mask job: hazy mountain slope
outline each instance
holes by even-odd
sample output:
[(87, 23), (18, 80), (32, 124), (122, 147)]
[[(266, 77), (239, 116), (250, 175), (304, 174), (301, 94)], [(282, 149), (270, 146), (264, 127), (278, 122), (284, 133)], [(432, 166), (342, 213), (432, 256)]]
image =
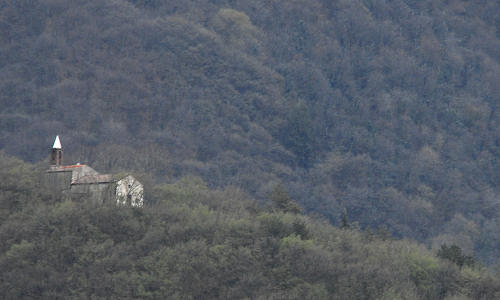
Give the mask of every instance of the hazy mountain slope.
[(459, 1), (204, 1), (65, 1), (45, 0), (5, 1), (0, 6), (0, 149), (33, 162), (44, 158), (54, 134), (62, 134), (67, 160), (88, 162), (101, 171), (125, 169), (147, 174), (159, 180), (189, 174), (201, 175), (211, 186), (238, 185), (263, 200), (275, 184), (282, 180), (297, 200), (310, 211), (324, 214), (336, 223), (345, 206), (351, 219), (376, 228), (385, 223), (396, 234), (436, 243), (453, 242), (491, 262), (499, 257), (500, 197), (500, 129), (498, 109), (500, 90), (500, 33), (497, 2)]

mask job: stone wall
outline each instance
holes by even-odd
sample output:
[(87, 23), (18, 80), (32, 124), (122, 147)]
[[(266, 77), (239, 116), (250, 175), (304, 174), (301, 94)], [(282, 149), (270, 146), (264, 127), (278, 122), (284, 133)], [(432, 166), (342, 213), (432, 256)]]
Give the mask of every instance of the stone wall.
[(71, 186), (71, 198), (76, 201), (85, 201), (90, 204), (97, 205), (101, 205), (110, 201), (114, 200), (115, 183), (96, 183), (94, 184), (77, 184)]
[(63, 171), (47, 171), (43, 179), (43, 182), (45, 186), (55, 198), (60, 198), (69, 197), (70, 190), (72, 178), (72, 170), (65, 170)]

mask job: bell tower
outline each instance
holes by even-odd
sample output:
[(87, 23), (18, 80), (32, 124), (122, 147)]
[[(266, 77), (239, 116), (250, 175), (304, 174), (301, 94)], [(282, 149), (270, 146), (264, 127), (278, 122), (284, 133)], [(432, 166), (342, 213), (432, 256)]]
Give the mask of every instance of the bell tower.
[(57, 167), (62, 165), (63, 161), (63, 151), (59, 137), (60, 136), (56, 136), (52, 149), (51, 156), (51, 166), (55, 166)]

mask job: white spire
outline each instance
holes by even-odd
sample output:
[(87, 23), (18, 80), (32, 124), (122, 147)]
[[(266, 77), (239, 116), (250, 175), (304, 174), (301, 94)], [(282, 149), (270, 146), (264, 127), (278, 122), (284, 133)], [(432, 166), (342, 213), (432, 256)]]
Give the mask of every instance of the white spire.
[(62, 149), (61, 143), (58, 135), (57, 135), (53, 145), (53, 149)]

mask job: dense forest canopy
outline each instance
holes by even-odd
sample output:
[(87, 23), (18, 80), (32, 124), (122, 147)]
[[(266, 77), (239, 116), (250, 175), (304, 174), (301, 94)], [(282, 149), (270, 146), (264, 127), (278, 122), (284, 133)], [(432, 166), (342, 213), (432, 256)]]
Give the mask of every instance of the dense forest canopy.
[(89, 163), (100, 171), (133, 170), (154, 184), (177, 179), (187, 175), (200, 176), (212, 189), (235, 185), (263, 203), (280, 182), (308, 213), (319, 213), (340, 226), (344, 207), (349, 219), (363, 227), (378, 228), (385, 225), (394, 236), (416, 239), (436, 248), (444, 243), (455, 244), (489, 265), (500, 263), (500, 128), (500, 5), (499, 1), (321, 0), (315, 1), (247, 0), (187, 1), (151, 0), (97, 0), (75, 1), (45, 0), (3, 0), (0, 4), (0, 150), (32, 163), (45, 159), (54, 135), (61, 134), (67, 161)]
[(477, 299), (498, 299), (500, 295), (500, 279), (455, 245), (445, 246), (433, 253), (423, 246), (407, 240), (391, 240), (386, 230), (358, 231), (350, 221), (341, 229), (323, 221), (302, 215), (283, 187), (276, 188), (270, 196), (270, 205), (266, 208), (261, 207), (237, 186), (211, 191), (200, 178), (185, 178), (174, 184), (159, 185), (153, 189), (149, 205), (143, 208), (111, 205), (97, 206), (55, 198), (40, 185), (44, 170), (0, 153), (0, 298), (5, 299), (357, 299), (454, 300)]

